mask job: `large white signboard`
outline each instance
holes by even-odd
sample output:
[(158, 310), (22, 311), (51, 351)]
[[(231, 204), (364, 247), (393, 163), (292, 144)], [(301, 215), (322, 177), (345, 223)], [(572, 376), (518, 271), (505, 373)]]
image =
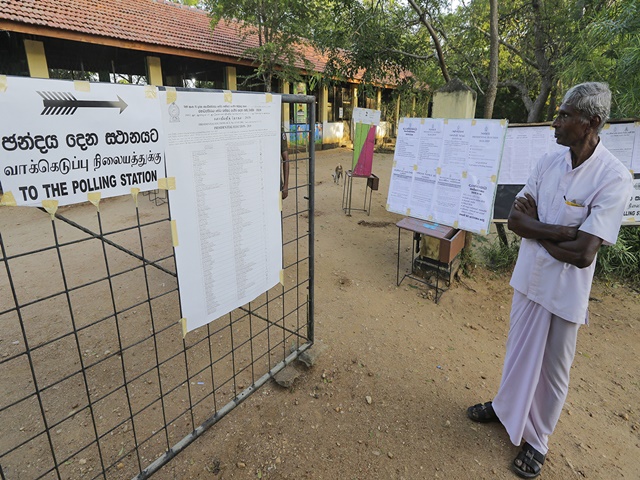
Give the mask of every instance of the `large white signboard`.
[[(549, 126), (512, 126), (508, 128), (498, 183), (502, 185), (524, 185), (536, 163), (544, 154), (562, 150), (568, 148), (556, 143), (554, 136), (554, 129)], [(623, 123), (607, 123), (599, 135), (603, 143), (631, 172), (640, 173), (640, 122), (627, 122)]]
[(504, 120), (405, 118), (400, 122), (387, 203), (387, 210), (413, 217), (431, 221), (482, 234), (488, 233), (492, 214), (496, 187), (507, 124)]
[(182, 312), (184, 318), (183, 329), (189, 331), (207, 323), (251, 301), (278, 283), (282, 267), (282, 245), (280, 211), (280, 135), (281, 99), (280, 95), (221, 92), (170, 91), (160, 91), (162, 116), (166, 137), (166, 155), (168, 178), (176, 186), (169, 196), (172, 217), (177, 235), (174, 239)]
[[(510, 195), (498, 193), (500, 209), (505, 219), (516, 193), (520, 188), (515, 186), (524, 185), (537, 161), (545, 154), (550, 152), (566, 150), (566, 147), (557, 144), (554, 137), (554, 129), (549, 125), (539, 126), (513, 125), (508, 128), (505, 143), (502, 164), (498, 180), (499, 188), (513, 191)], [(637, 177), (640, 172), (640, 122), (623, 121), (618, 123), (607, 123), (599, 135), (604, 145)], [(634, 182), (634, 192), (624, 213), (622, 224), (624, 225), (640, 223), (640, 179), (636, 178)]]
[(87, 201), (92, 194), (95, 199), (115, 196), (158, 188), (158, 179), (164, 176), (163, 144), (159, 106), (156, 87), (27, 78), (23, 77), (6, 77), (5, 87), (0, 93), (0, 180), (3, 192), (2, 205), (39, 206), (50, 204), (65, 205)]

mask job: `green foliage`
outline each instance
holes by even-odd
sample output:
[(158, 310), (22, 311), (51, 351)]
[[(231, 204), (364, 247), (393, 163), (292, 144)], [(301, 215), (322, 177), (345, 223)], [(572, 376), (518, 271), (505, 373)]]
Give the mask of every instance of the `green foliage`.
[(338, 79), (353, 78), (361, 78), (364, 84), (380, 84), (399, 83), (406, 79), (406, 74), (410, 72), (415, 80), (419, 81), (423, 90), (436, 78), (434, 71), (440, 76), (431, 41), (426, 30), (420, 27), (416, 14), (405, 3), (394, 0), (337, 0), (330, 3), (332, 10), (327, 13), (329, 18), (319, 19), (314, 26), (314, 43), (329, 57), (328, 74)]
[(493, 271), (500, 272), (510, 271), (513, 267), (517, 259), (520, 243), (519, 237), (511, 234), (507, 245), (503, 244), (497, 236), (490, 240), (484, 237), (478, 236), (474, 236), (474, 240), (478, 240), (481, 244), (478, 248), (478, 252), (482, 260), (487, 268)]
[(239, 31), (244, 41), (252, 38), (257, 39), (257, 45), (248, 45), (242, 55), (253, 60), (256, 67), (254, 73), (246, 78), (246, 83), (259, 79), (267, 92), (271, 90), (274, 79), (291, 82), (301, 80), (300, 72), (302, 68), (310, 71), (313, 67), (306, 57), (305, 52), (311, 33), (312, 20), (316, 18), (324, 8), (321, 2), (314, 0), (202, 0), (210, 14), (213, 29), (221, 19), (237, 22)]
[(622, 227), (617, 241), (615, 245), (601, 247), (597, 257), (596, 270), (596, 275), (601, 278), (608, 279), (624, 280), (635, 285), (640, 284), (640, 227), (635, 226)]
[(586, 81), (603, 81), (609, 83), (613, 93), (612, 118), (637, 117), (640, 103), (640, 2), (635, 0), (589, 1), (583, 0), (584, 7), (579, 23), (584, 26), (576, 32), (575, 40), (561, 63), (561, 78), (564, 84), (569, 85)]
[[(634, 285), (640, 285), (640, 226), (626, 226), (621, 228), (617, 243), (610, 246), (602, 246), (598, 254), (595, 273), (596, 277), (605, 280), (613, 280), (622, 281)], [(516, 263), (520, 243), (520, 239), (513, 234), (509, 234), (508, 245), (505, 245), (496, 238), (490, 240), (485, 237), (474, 236), (474, 240), (480, 243), (476, 250), (480, 258), (487, 268), (493, 271), (500, 272), (510, 271)]]

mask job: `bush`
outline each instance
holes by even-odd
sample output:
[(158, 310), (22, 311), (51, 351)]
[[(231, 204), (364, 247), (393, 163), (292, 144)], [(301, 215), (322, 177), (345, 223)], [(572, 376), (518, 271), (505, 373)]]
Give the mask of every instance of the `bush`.
[(599, 251), (596, 266), (596, 276), (606, 280), (612, 280), (625, 281), (634, 285), (640, 284), (640, 227), (636, 226), (626, 226), (621, 228), (617, 243), (614, 245), (602, 247)]
[[(595, 276), (603, 280), (614, 280), (627, 283), (633, 286), (640, 286), (640, 226), (626, 226), (621, 228), (617, 243), (610, 246), (603, 246), (598, 253)], [(508, 245), (504, 245), (497, 237), (491, 240), (478, 236), (474, 237), (482, 243), (477, 249), (486, 267), (493, 271), (504, 272), (512, 269), (516, 262), (520, 243), (519, 237), (511, 234), (508, 237)]]
[(508, 245), (504, 245), (497, 236), (492, 240), (477, 236), (478, 240), (485, 243), (479, 246), (478, 250), (485, 265), (490, 270), (498, 272), (503, 272), (511, 270), (514, 266), (516, 262), (520, 243), (519, 237), (512, 235), (508, 235)]

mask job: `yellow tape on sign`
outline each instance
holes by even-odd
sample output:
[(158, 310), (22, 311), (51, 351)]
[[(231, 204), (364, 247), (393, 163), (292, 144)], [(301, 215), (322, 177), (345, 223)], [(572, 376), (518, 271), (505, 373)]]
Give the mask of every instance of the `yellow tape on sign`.
[(496, 175), (492, 175), (490, 179), (492, 183), (496, 183), (497, 179), (497, 176)]
[(458, 221), (456, 221), (458, 220), (454, 221), (453, 226), (454, 228), (458, 228)]
[(49, 213), (53, 221), (56, 212), (58, 208), (58, 201), (56, 200), (43, 200), (42, 203), (43, 208)]
[(176, 220), (172, 220), (170, 221), (171, 227), (172, 240), (174, 248), (179, 246), (178, 238), (177, 225)]
[(410, 216), (411, 212), (410, 208), (407, 208), (406, 213), (407, 216)]
[(16, 200), (11, 191), (7, 191), (9, 192), (4, 192), (4, 193), (0, 198), (0, 206), (17, 206)]
[(417, 171), (418, 169), (418, 165), (414, 165), (413, 168), (414, 171)]
[(132, 187), (131, 190), (131, 194), (134, 200), (136, 207), (138, 207), (138, 194), (140, 193), (140, 189), (136, 187)]
[(265, 96), (266, 103), (271, 103), (273, 99), (273, 95), (270, 93), (266, 93)]
[(481, 229), (480, 232), (481, 235), (486, 235), (487, 233), (485, 229)]
[(399, 122), (400, 124), (404, 122), (405, 118), (406, 117), (401, 117)]
[(437, 167), (436, 172), (439, 176), (442, 172), (441, 167)]
[(603, 126), (602, 130), (608, 130), (610, 128), (610, 124), (608, 123), (607, 123)]
[(4, 93), (7, 89), (7, 79), (6, 75), (0, 75), (0, 93)]
[(500, 124), (501, 126), (505, 126), (507, 123), (507, 119), (501, 119)]
[(421, 124), (424, 125), (426, 120), (425, 118), (421, 118)]
[(146, 85), (144, 89), (145, 98), (148, 99), (156, 99), (157, 97), (157, 88), (153, 85)]
[(81, 81), (77, 80), (75, 81), (74, 82), (74, 88), (76, 91), (85, 92), (90, 92), (90, 82), (86, 81)]
[(463, 171), (462, 174), (462, 178), (466, 179), (467, 177), (467, 171)]
[(176, 182), (175, 177), (167, 177), (169, 178), (164, 178), (158, 179), (158, 187), (159, 189), (168, 190), (175, 190), (176, 188)]
[(477, 122), (474, 118), (471, 123), (472, 126), (474, 126), (478, 123)]
[(87, 196), (89, 201), (99, 210), (99, 205), (101, 198), (101, 193), (99, 192), (89, 192)]
[(181, 318), (180, 321), (181, 326), (182, 330), (183, 338), (186, 337), (187, 332), (188, 334), (187, 327), (187, 319), (185, 318)]
[(170, 104), (175, 102), (177, 98), (177, 92), (175, 87), (166, 87), (166, 93), (167, 99), (165, 103)]
[(232, 92), (228, 90), (224, 90), (223, 93), (224, 102), (228, 103), (232, 103)]

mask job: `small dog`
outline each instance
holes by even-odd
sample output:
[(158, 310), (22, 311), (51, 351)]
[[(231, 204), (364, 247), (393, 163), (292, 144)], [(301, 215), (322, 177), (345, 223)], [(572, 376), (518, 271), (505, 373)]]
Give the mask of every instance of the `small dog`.
[(343, 175), (343, 168), (341, 164), (338, 164), (335, 168), (335, 170), (333, 174), (332, 174), (334, 181), (334, 183), (339, 184), (339, 181), (340, 179)]

